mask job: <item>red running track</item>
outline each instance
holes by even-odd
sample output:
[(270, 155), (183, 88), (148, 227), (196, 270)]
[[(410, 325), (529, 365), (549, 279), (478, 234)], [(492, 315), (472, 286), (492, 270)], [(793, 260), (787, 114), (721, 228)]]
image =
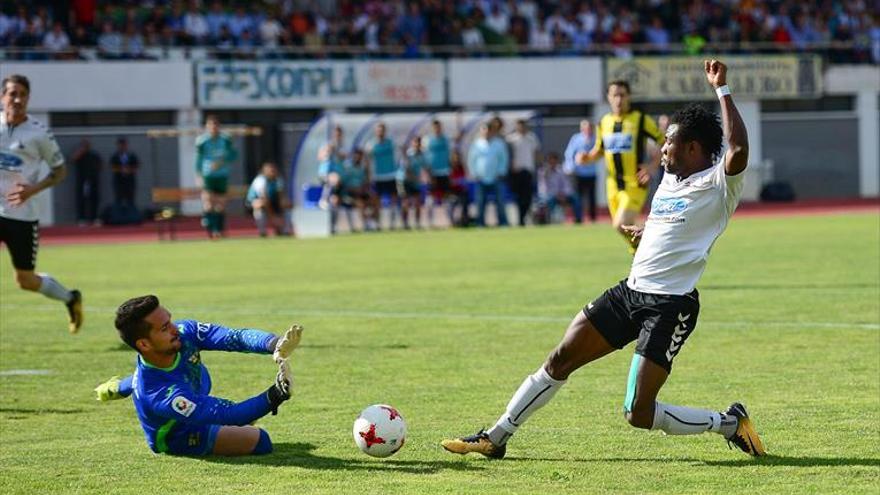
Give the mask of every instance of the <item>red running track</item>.
[[(42, 245), (86, 244), (104, 244), (142, 242), (159, 242), (157, 223), (149, 222), (140, 225), (132, 226), (102, 226), (98, 227), (62, 226), (41, 227), (40, 241)], [(814, 200), (785, 203), (769, 203), (757, 202), (740, 204), (735, 215), (740, 217), (836, 214), (858, 212), (871, 212), (880, 213), (880, 197), (870, 199)], [(207, 236), (201, 227), (198, 217), (184, 217), (176, 220), (176, 239), (181, 240), (207, 240)], [(257, 231), (250, 217), (227, 217), (227, 237), (236, 238), (257, 237)], [(607, 211), (603, 209), (599, 221), (607, 221)]]

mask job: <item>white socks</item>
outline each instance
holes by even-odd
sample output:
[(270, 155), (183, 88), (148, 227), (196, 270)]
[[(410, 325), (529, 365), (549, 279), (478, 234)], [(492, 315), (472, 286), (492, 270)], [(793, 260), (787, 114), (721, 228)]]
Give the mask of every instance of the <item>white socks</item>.
[(669, 435), (688, 435), (704, 433), (708, 431), (721, 434), (726, 438), (732, 436), (737, 426), (737, 418), (719, 412), (665, 404), (656, 401), (653, 424), (651, 430), (660, 430)]
[(565, 381), (553, 380), (542, 366), (536, 372), (525, 379), (513, 396), (507, 406), (506, 411), (497, 422), (487, 433), (491, 441), (496, 445), (503, 445), (534, 412), (549, 402)]
[(37, 274), (41, 280), (41, 284), (38, 291), (47, 297), (67, 303), (72, 299), (73, 294), (48, 274)]

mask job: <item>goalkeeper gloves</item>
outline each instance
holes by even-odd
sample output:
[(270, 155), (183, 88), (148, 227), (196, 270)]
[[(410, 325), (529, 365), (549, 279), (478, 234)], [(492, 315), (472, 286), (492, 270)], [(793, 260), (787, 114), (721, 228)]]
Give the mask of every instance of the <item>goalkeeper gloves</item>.
[(126, 397), (119, 393), (119, 388), (121, 381), (120, 377), (114, 376), (94, 389), (96, 393), (96, 400), (104, 402), (112, 400), (122, 399)]
[(272, 414), (276, 416), (278, 407), (284, 402), (290, 399), (293, 382), (293, 377), (288, 362), (283, 359), (279, 365), (279, 370), (276, 375), (275, 382), (267, 391), (267, 395), (271, 408)]
[(303, 329), (302, 325), (294, 324), (288, 329), (282, 337), (277, 340), (273, 354), (273, 358), (276, 363), (280, 364), (290, 356), (293, 351), (299, 344), (301, 340)]

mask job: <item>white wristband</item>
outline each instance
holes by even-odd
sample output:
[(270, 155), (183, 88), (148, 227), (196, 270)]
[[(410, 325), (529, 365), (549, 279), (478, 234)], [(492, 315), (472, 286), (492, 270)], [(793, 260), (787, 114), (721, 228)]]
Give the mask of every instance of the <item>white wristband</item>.
[(720, 99), (727, 95), (731, 95), (730, 89), (728, 85), (724, 85), (719, 87), (718, 86), (715, 91), (718, 98)]

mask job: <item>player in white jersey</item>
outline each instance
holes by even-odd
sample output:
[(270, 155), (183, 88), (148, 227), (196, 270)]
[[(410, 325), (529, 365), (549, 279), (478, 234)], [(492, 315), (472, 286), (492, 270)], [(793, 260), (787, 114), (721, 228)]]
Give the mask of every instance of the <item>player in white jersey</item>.
[[(0, 114), (0, 244), (6, 244), (11, 256), (17, 284), (21, 289), (40, 292), (47, 297), (61, 301), (66, 304), (69, 316), (69, 331), (76, 334), (83, 322), (81, 293), (76, 290), (68, 290), (50, 275), (34, 272), (39, 242), (38, 209), (32, 197), (44, 190), (54, 186), (63, 180), (66, 174), (63, 157), (56, 141), (50, 130), (27, 114), (30, 86), (27, 78), (16, 74), (3, 78), (0, 99), (3, 108)], [(44, 161), (50, 166), (50, 173), (43, 178), (39, 178), (41, 165)]]
[[(657, 396), (671, 370), (672, 362), (694, 329), (699, 310), (699, 295), (695, 286), (704, 269), (712, 245), (725, 228), (740, 198), (744, 171), (748, 161), (748, 141), (745, 126), (733, 102), (726, 81), (727, 66), (713, 59), (703, 63), (707, 79), (719, 96), (723, 121), (720, 125), (715, 114), (698, 105), (688, 106), (675, 114), (667, 131), (661, 162), (667, 173), (652, 203), (652, 209), (644, 228), (631, 226), (627, 228), (634, 237), (641, 236), (640, 247), (635, 256), (629, 278), (609, 289), (575, 316), (562, 340), (536, 372), (526, 378), (511, 399), (505, 411), (491, 429), (467, 437), (445, 440), (441, 444), (449, 451), (461, 454), (476, 452), (491, 458), (503, 458), (507, 441), (535, 411), (550, 401), (572, 372), (636, 340), (624, 403), (625, 418), (633, 427), (662, 431), (672, 436), (716, 432), (750, 455), (759, 456), (766, 452), (743, 404), (735, 403), (723, 412), (666, 404), (657, 401)], [(727, 150), (722, 154), (722, 144), (726, 137)]]

